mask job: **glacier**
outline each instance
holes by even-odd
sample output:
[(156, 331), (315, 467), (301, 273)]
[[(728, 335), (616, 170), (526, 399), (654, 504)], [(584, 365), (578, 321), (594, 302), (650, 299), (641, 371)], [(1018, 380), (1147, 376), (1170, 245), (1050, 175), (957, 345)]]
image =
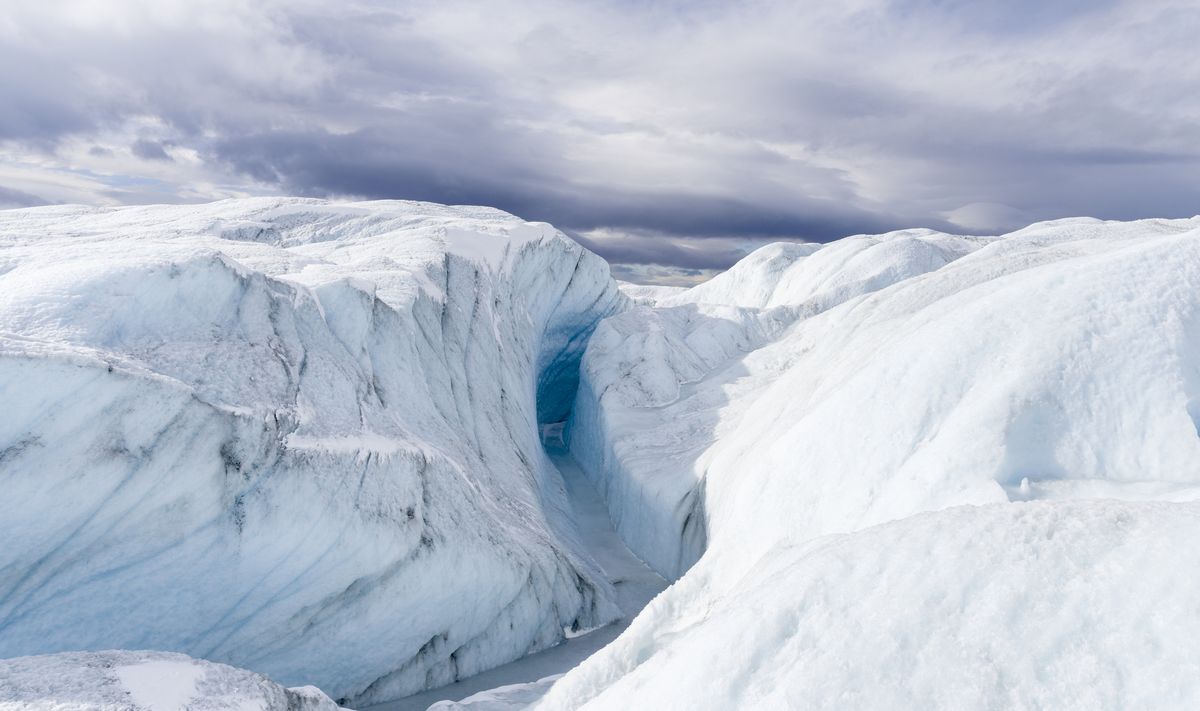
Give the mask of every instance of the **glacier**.
[[(341, 703), (360, 707), (404, 697), (437, 709), (1015, 708), (1188, 708), (1200, 706), (1200, 561), (1188, 542), (1200, 534), (1200, 219), (1117, 222), (1078, 218), (1039, 223), (1006, 235), (953, 235), (919, 228), (817, 244), (767, 244), (712, 280), (688, 289), (615, 283), (605, 263), (552, 228), (486, 208), (256, 197), (207, 205), (105, 209), (66, 206), (0, 212), (0, 472), (0, 658), (0, 705), (13, 696), (3, 680), (99, 663), (80, 650), (161, 648), (265, 673), (286, 685), (315, 684)], [(112, 674), (79, 685), (110, 688)], [(313, 690), (302, 704), (333, 704)]]
[(532, 708), (1194, 708), (1200, 701), (1195, 539), (1200, 523), (1200, 219), (1123, 222), (1072, 219), (1041, 223), (1001, 237), (957, 237), (919, 230), (845, 239), (827, 246), (768, 246), (704, 285), (610, 317), (599, 325), (584, 360), (570, 444), (585, 471), (607, 494), (612, 517), (634, 551), (677, 582), (648, 606), (623, 636), (554, 683)]
[(354, 704), (386, 699), (441, 685), (557, 643), (570, 631), (601, 626), (619, 616), (615, 591), (577, 541), (560, 477), (540, 445), (540, 425), (564, 419), (575, 395), (579, 356), (597, 320), (627, 306), (603, 261), (544, 223), (529, 223), (497, 210), (403, 202), (333, 203), (320, 200), (261, 198), (200, 205), (115, 208), (49, 207), (0, 212), (0, 462), (5, 480), (0, 522), (0, 657), (112, 648), (168, 650), (260, 671), (286, 684), (311, 684)]
[[(742, 357), (774, 342), (795, 324), (853, 298), (939, 268), (985, 244), (985, 238), (962, 237), (925, 230), (910, 230), (879, 236), (855, 236), (826, 245), (779, 243), (763, 246), (725, 272), (690, 290), (663, 294), (651, 307), (641, 306), (604, 320), (594, 335), (583, 363), (577, 404), (569, 424), (571, 449), (593, 481), (606, 495), (616, 527), (633, 551), (670, 579), (677, 578), (698, 559), (707, 546), (704, 463), (698, 461), (703, 448), (724, 437), (724, 428), (738, 419), (734, 412), (778, 370), (774, 361), (765, 364), (765, 373), (753, 378)], [(765, 350), (792, 357), (788, 343)]]

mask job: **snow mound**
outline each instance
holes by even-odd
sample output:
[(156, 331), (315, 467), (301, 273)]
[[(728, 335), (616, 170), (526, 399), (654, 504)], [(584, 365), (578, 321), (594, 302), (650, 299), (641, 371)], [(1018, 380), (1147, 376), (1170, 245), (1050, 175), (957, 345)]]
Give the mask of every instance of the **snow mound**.
[[(683, 577), (645, 611), (619, 640), (559, 681), (537, 708), (619, 707), (632, 701), (651, 708), (1038, 707), (1073, 708), (1192, 707), (1199, 698), (1195, 564), (1186, 542), (1195, 536), (1200, 486), (1200, 219), (1120, 223), (1075, 219), (1041, 223), (999, 238), (955, 238), (922, 232), (853, 239), (811, 251), (769, 247), (730, 272), (750, 294), (719, 293), (717, 279), (672, 299), (678, 306), (634, 309), (602, 321), (586, 354), (570, 432), (571, 450), (608, 498), (609, 509), (631, 548), (664, 574)], [(867, 253), (896, 239), (908, 247), (879, 251), (880, 260), (848, 277), (827, 273), (822, 285), (781, 287), (784, 275), (824, 254)]]
[(284, 688), (259, 674), (174, 653), (142, 651), (102, 651), (65, 653), (0, 660), (0, 709), (70, 709), (74, 711), (174, 711), (185, 708), (195, 711), (336, 711), (341, 708), (314, 687)]
[(612, 588), (577, 542), (560, 478), (539, 444), (539, 423), (563, 420), (575, 396), (579, 357), (597, 320), (627, 306), (604, 262), (550, 227), (489, 209), (400, 202), (343, 203), (272, 198), (209, 204), (101, 209), (67, 206), (0, 212), (0, 398), (7, 410), (0, 422), (0, 541), (0, 656), (111, 648), (173, 650), (260, 671), (289, 684), (316, 684), (337, 698), (383, 700), (452, 681), (560, 642), (564, 631), (594, 627), (618, 617)]

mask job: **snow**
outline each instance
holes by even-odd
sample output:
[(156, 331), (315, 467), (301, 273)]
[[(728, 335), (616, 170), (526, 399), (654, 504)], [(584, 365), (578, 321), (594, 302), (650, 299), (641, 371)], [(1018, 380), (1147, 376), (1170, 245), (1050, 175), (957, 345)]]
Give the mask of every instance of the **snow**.
[(795, 323), (844, 302), (938, 268), (990, 241), (986, 238), (961, 237), (924, 230), (910, 230), (878, 236), (856, 236), (826, 245), (780, 243), (764, 246), (721, 275), (694, 288), (658, 300), (659, 308), (637, 308), (605, 320), (594, 334), (586, 356), (570, 430), (571, 447), (595, 484), (604, 492), (618, 530), (638, 556), (672, 580), (694, 563), (707, 545), (702, 475), (697, 460), (702, 449), (719, 438), (753, 391), (772, 376), (774, 366), (768, 363), (763, 377), (749, 377), (742, 356), (771, 343)]
[(336, 711), (340, 707), (314, 687), (287, 689), (258, 674), (224, 665), (191, 658), (181, 654), (145, 651), (103, 651), (99, 652), (75, 652), (0, 660), (0, 709), (62, 711), (176, 711), (187, 708), (196, 711)]
[(508, 711), (525, 708), (542, 697), (562, 675), (554, 675), (532, 682), (507, 685), (479, 692), (457, 702), (449, 701), (440, 701), (430, 706), (427, 711)]
[(653, 306), (660, 300), (687, 291), (687, 287), (675, 286), (634, 284), (629, 282), (617, 281), (618, 288), (635, 303), (641, 305)]
[(677, 582), (647, 607), (623, 636), (557, 682), (533, 708), (1190, 708), (1200, 700), (1195, 551), (1200, 495), (1200, 219), (1121, 222), (1075, 219), (1040, 223), (1005, 236), (957, 238), (921, 230), (849, 239), (819, 248), (770, 246), (707, 284), (602, 321), (585, 355), (578, 400), (568, 431), (573, 453), (605, 497), (618, 530), (634, 552)]
[(689, 290), (659, 299), (657, 305), (668, 306), (691, 303), (709, 303), (758, 308), (789, 305), (811, 312), (819, 311), (858, 295), (879, 289), (901, 280), (936, 269), (974, 250), (990, 238), (952, 235), (929, 230), (904, 230), (881, 235), (862, 235), (850, 237), (828, 244), (794, 243), (773, 243), (756, 250), (727, 271)]
[(153, 711), (172, 711), (183, 707), (198, 694), (197, 684), (205, 675), (205, 671), (201, 666), (190, 661), (169, 661), (160, 659), (115, 667), (114, 672), (119, 681), (129, 693), (131, 702)]
[(549, 227), (490, 209), (403, 202), (340, 203), (305, 199), (261, 198), (200, 205), (103, 208), (60, 206), (0, 212), (0, 426), (0, 456), (5, 480), (0, 519), (0, 656), (116, 648), (172, 650), (262, 672), (286, 684), (310, 684), (356, 704), (386, 700), (452, 682), (564, 641), (564, 629), (595, 628), (618, 618), (617, 594), (575, 536), (561, 479), (540, 445), (539, 424), (564, 419), (575, 394), (579, 357), (597, 320), (627, 306), (604, 262)]
[[(557, 682), (533, 709), (922, 708), (1186, 709), (1200, 704), (1200, 622), (1196, 615), (1199, 553), (1188, 543), (1200, 532), (1200, 511), (1193, 505), (1098, 501), (958, 507), (916, 516), (853, 533), (779, 545), (733, 580), (705, 561), (648, 608), (621, 638)], [(716, 593), (704, 586), (719, 581)]]

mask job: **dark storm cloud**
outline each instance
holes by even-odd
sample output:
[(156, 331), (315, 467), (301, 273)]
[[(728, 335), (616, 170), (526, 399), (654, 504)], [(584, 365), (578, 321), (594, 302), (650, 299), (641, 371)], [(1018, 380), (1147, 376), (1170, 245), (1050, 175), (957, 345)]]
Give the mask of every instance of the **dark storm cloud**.
[(416, 126), (406, 125), (408, 138), (373, 129), (338, 135), (321, 132), (263, 134), (222, 141), (213, 147), (214, 157), (259, 180), (280, 184), (287, 192), (313, 196), (355, 195), (370, 198), (403, 198), (441, 202), (495, 206), (530, 219), (547, 221), (572, 232), (606, 227), (656, 231), (698, 238), (735, 235), (750, 237), (799, 237), (825, 241), (858, 231), (878, 231), (905, 226), (846, 206), (818, 205), (799, 195), (793, 205), (765, 207), (747, 200), (721, 195), (700, 195), (683, 191), (626, 191), (617, 186), (580, 186), (535, 138), (494, 125), (486, 118), (463, 111), (443, 119), (431, 115), (425, 119), (438, 124), (419, 133)]
[[(843, 4), (774, 1), (621, 3), (619, 12), (601, 2), (445, 2), (261, 3), (116, 0), (67, 12), (54, 3), (16, 0), (0, 24), (0, 179), (14, 195), (48, 194), (51, 200), (195, 200), (254, 191), (485, 204), (555, 224), (613, 261), (701, 270), (724, 268), (755, 244), (774, 239), (829, 240), (848, 234), (917, 226), (994, 233), (1035, 220), (1082, 214), (1108, 218), (1193, 215), (1200, 204), (1200, 64), (1194, 61), (1200, 10), (1193, 2), (856, 0)], [(69, 185), (61, 197), (48, 192), (56, 169)]]

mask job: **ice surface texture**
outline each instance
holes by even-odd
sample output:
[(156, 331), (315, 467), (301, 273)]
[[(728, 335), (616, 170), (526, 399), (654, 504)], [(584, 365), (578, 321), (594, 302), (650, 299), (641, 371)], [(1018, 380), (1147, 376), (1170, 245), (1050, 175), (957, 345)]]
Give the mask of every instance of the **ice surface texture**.
[(263, 672), (286, 684), (316, 684), (336, 698), (376, 701), (439, 685), (561, 641), (565, 629), (594, 627), (618, 616), (612, 590), (570, 534), (562, 485), (540, 446), (537, 423), (564, 418), (575, 395), (578, 359), (596, 320), (625, 306), (605, 263), (545, 224), (525, 222), (496, 210), (400, 202), (336, 203), (299, 199), (251, 199), (205, 205), (110, 208), (52, 207), (0, 212), (0, 473), (0, 657), (105, 647), (174, 650)]
[(1035, 225), (1001, 238), (960, 238), (920, 231), (851, 238), (824, 247), (768, 246), (712, 282), (602, 321), (585, 356), (570, 445), (583, 467), (608, 497), (611, 514), (633, 550), (679, 581), (649, 606), (622, 637), (557, 682), (536, 708), (1193, 708), (1200, 704), (1200, 593), (1196, 547), (1200, 517), (1200, 219), (1116, 223), (1073, 218)]
[(103, 651), (99, 652), (74, 652), (0, 660), (0, 709), (57, 709), (77, 711), (177, 711), (184, 708), (195, 711), (337, 711), (339, 707), (315, 687), (285, 688), (257, 674), (228, 666), (194, 659), (181, 654), (150, 651)]

